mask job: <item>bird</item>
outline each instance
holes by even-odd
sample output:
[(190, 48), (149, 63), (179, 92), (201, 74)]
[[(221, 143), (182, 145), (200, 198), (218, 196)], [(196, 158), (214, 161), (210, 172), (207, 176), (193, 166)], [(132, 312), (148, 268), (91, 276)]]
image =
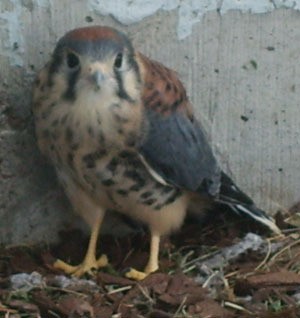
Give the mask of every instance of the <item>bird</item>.
[(68, 274), (80, 277), (106, 266), (108, 262), (107, 255), (101, 255), (97, 260), (96, 251), (101, 227), (105, 214), (112, 209), (146, 225), (150, 233), (150, 249), (148, 262), (144, 270), (132, 268), (126, 273), (127, 277), (140, 281), (159, 269), (159, 246), (161, 238), (181, 228), (189, 207), (196, 205), (198, 209), (208, 209), (213, 206), (228, 207), (238, 214), (244, 214), (263, 224), (275, 233), (281, 233), (273, 219), (255, 205), (252, 199), (242, 191), (222, 169), (216, 159), (206, 133), (200, 122), (195, 116), (184, 86), (176, 72), (136, 50), (128, 36), (122, 31), (106, 26), (95, 25), (77, 28), (69, 31), (59, 39), (48, 63), (39, 71), (34, 82), (32, 107), (38, 146), (42, 154), (47, 157), (54, 167), (58, 178), (73, 208), (92, 229), (86, 254), (81, 264), (71, 265), (59, 259), (53, 265)]

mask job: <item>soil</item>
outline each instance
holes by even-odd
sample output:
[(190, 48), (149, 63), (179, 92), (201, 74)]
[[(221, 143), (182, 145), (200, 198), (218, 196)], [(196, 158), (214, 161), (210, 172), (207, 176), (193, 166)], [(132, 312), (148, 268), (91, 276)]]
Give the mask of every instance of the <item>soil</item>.
[[(10, 318), (31, 317), (142, 318), (196, 317), (203, 318), (246, 318), (250, 317), (271, 318), (291, 318), (300, 317), (300, 274), (300, 239), (299, 230), (286, 222), (287, 216), (277, 215), (277, 223), (286, 235), (274, 237), (264, 228), (251, 221), (224, 212), (215, 214), (200, 223), (194, 220), (188, 221), (179, 232), (161, 242), (160, 270), (139, 283), (124, 277), (124, 273), (130, 266), (141, 270), (147, 261), (149, 238), (147, 232), (142, 230), (124, 238), (108, 236), (101, 237), (99, 255), (106, 252), (111, 264), (106, 268), (82, 279), (71, 278), (53, 269), (53, 263), (56, 257), (75, 264), (81, 261), (89, 239), (77, 230), (61, 233), (61, 242), (54, 246), (24, 246), (4, 247), (0, 248), (0, 317)], [(224, 261), (209, 267), (210, 260), (224, 250), (232, 251), (244, 244), (247, 233), (256, 233), (254, 237), (261, 240), (261, 246), (244, 249)], [(297, 208), (289, 213), (296, 214)]]

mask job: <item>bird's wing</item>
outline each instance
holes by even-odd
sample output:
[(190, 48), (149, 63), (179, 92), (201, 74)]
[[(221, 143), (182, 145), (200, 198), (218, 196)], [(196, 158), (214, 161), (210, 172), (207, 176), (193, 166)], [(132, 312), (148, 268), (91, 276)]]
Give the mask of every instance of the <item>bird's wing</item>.
[(145, 110), (145, 118), (146, 132), (144, 137), (139, 145), (139, 151), (146, 166), (152, 174), (158, 176), (163, 181), (183, 189), (193, 191), (203, 191), (215, 195), (219, 190), (220, 171), (209, 144), (204, 131), (198, 121), (194, 118), (192, 109), (187, 97), (186, 92), (176, 73), (157, 62), (152, 61), (140, 54), (139, 61), (142, 66), (142, 74), (144, 85), (142, 97)]

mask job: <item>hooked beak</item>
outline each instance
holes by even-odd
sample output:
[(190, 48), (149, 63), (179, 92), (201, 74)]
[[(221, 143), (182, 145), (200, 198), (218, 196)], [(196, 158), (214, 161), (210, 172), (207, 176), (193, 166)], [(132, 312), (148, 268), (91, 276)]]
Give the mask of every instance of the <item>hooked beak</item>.
[(105, 77), (102, 71), (98, 70), (97, 70), (91, 75), (92, 77), (92, 81), (96, 84), (96, 88), (99, 90), (100, 89), (103, 82), (105, 78)]

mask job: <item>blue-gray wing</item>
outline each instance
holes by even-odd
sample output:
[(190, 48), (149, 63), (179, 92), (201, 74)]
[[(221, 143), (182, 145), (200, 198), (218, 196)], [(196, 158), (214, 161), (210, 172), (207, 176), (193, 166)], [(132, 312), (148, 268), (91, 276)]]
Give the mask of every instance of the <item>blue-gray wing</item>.
[(145, 69), (144, 76), (144, 88), (142, 97), (144, 106), (146, 133), (139, 146), (139, 151), (148, 167), (165, 182), (177, 187), (195, 192), (202, 192), (215, 196), (214, 201), (218, 207), (228, 206), (232, 211), (250, 216), (255, 220), (267, 226), (276, 233), (280, 233), (273, 219), (255, 205), (251, 198), (239, 189), (229, 177), (219, 168), (203, 129), (194, 117), (184, 88), (175, 72), (139, 54), (140, 61)]
[(162, 178), (168, 183), (176, 186), (180, 188), (192, 191), (203, 191), (208, 193), (214, 195), (218, 192), (220, 184), (220, 171), (204, 131), (199, 123), (194, 118), (192, 109), (187, 97), (186, 92), (176, 73), (157, 62), (151, 60), (139, 53), (139, 58), (145, 70), (143, 79), (144, 85), (142, 97), (145, 114), (145, 118), (146, 134), (139, 146), (139, 152), (150, 167)]
[(148, 126), (148, 131), (145, 138), (139, 148), (139, 151), (151, 168), (168, 183), (184, 189), (196, 192), (206, 192), (214, 196), (218, 192), (220, 183), (220, 171), (204, 132), (200, 125), (197, 121), (192, 121), (186, 116), (180, 112), (174, 112), (166, 116), (151, 110), (147, 110), (146, 115)]

